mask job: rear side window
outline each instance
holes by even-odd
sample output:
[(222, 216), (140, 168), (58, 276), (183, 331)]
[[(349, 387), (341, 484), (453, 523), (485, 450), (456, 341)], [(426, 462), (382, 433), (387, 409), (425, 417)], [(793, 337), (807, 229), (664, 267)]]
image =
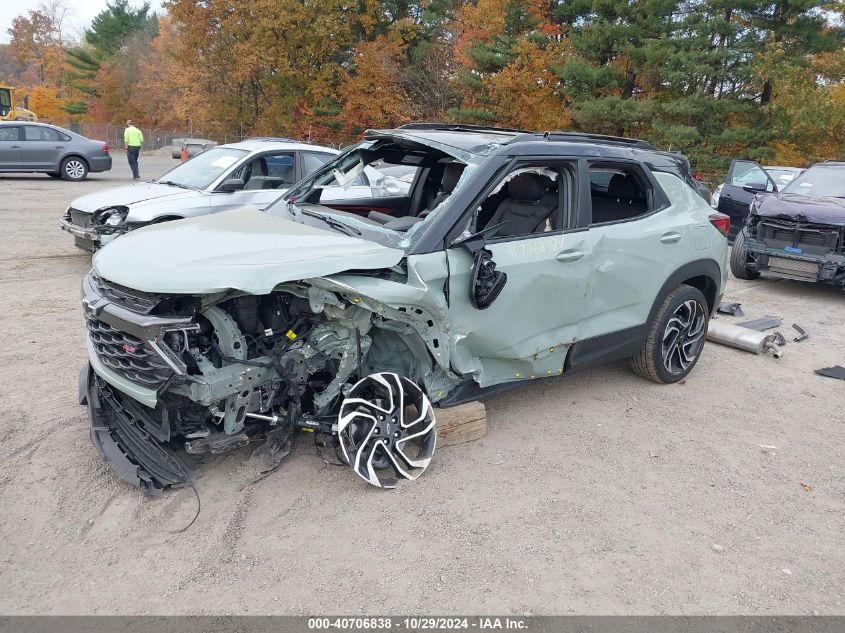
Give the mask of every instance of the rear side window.
[(592, 206), (592, 224), (599, 224), (629, 220), (648, 214), (651, 210), (650, 205), (649, 184), (638, 168), (626, 164), (601, 163), (603, 164), (591, 164), (589, 169), (590, 195)]
[(324, 165), (324, 164), (335, 157), (331, 154), (310, 152), (303, 152), (302, 155), (304, 176), (308, 176), (309, 175)]
[(15, 126), (0, 126), (0, 141), (19, 141), (19, 128)]
[(50, 128), (34, 126), (24, 126), (25, 134), (25, 140), (30, 141), (48, 141), (57, 142), (60, 140), (58, 132)]

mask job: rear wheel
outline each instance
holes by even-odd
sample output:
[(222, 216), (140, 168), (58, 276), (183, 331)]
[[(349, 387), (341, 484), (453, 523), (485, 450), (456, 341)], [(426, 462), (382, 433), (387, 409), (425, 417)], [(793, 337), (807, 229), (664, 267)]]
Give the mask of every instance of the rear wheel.
[(648, 336), (638, 354), (631, 359), (631, 365), (635, 372), (652, 381), (665, 384), (677, 382), (687, 376), (698, 361), (705, 342), (709, 315), (706, 299), (698, 289), (682, 284), (666, 297), (650, 327)]
[(60, 174), (63, 179), (71, 181), (80, 181), (86, 179), (88, 172), (88, 164), (81, 158), (73, 156), (64, 159), (61, 164)]
[(730, 256), (730, 268), (732, 273), (736, 278), (746, 280), (752, 280), (758, 278), (760, 274), (752, 265), (753, 259), (745, 246), (745, 238), (744, 231), (740, 230), (735, 237)]

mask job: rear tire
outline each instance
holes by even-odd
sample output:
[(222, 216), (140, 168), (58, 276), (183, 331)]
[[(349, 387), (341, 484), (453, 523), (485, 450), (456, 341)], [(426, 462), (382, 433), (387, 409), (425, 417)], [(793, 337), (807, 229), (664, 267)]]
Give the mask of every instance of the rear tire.
[(631, 368), (643, 377), (658, 383), (667, 384), (673, 383), (685, 378), (697, 363), (704, 346), (709, 318), (709, 308), (704, 295), (696, 288), (686, 285), (681, 285), (671, 292), (664, 300), (650, 326), (648, 335), (640, 351), (631, 360)]
[(87, 177), (89, 169), (85, 160), (74, 155), (63, 160), (61, 164), (60, 173), (62, 178), (69, 181), (82, 181)]
[(757, 271), (749, 266), (750, 255), (744, 245), (745, 239), (744, 230), (741, 229), (735, 237), (730, 256), (730, 268), (732, 273), (736, 278), (744, 280), (752, 280), (757, 279), (761, 274)]

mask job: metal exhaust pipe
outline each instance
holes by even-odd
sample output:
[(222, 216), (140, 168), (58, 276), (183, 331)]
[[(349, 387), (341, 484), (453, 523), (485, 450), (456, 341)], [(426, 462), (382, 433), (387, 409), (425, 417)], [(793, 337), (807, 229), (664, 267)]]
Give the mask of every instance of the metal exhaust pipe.
[(782, 357), (783, 351), (775, 343), (778, 337), (777, 333), (762, 332), (712, 319), (708, 324), (707, 340), (759, 355), (765, 353), (771, 352), (776, 359)]

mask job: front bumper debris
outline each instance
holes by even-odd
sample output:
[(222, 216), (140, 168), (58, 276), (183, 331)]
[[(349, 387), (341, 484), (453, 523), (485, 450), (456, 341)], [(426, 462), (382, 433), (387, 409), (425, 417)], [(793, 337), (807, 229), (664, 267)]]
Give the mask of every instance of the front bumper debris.
[(89, 363), (83, 367), (80, 377), (80, 403), (87, 404), (91, 426), (90, 433), (93, 444), (105, 462), (121, 479), (153, 496), (159, 495), (167, 488), (183, 486), (190, 483), (192, 468), (183, 454), (172, 445), (159, 442), (143, 430), (144, 416), (143, 407), (112, 388), (93, 371)]
[(69, 220), (64, 218), (60, 220), (59, 225), (61, 229), (68, 232), (77, 237), (94, 242), (100, 242), (100, 235), (92, 228), (81, 227), (74, 224)]

